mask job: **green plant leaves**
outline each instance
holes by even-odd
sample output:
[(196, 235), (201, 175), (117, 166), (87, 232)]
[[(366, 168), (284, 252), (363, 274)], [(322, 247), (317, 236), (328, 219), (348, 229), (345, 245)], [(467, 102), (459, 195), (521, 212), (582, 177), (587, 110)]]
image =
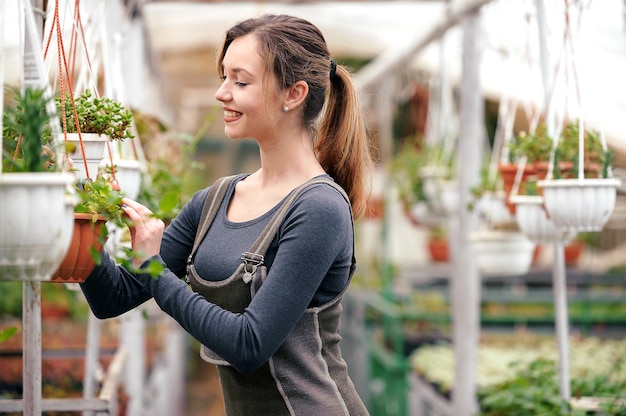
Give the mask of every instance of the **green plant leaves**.
[[(107, 97), (97, 97), (93, 95), (91, 91), (87, 89), (81, 95), (74, 99), (73, 105), (71, 98), (66, 96), (57, 97), (56, 102), (58, 110), (65, 118), (67, 131), (71, 133), (76, 133), (79, 128), (81, 133), (94, 133), (102, 135), (108, 135), (111, 140), (121, 140), (134, 138), (131, 129), (133, 118), (131, 111), (127, 109), (120, 103)], [(76, 113), (74, 113), (74, 104), (76, 108)]]
[(49, 148), (51, 135), (49, 125), (51, 117), (46, 110), (46, 105), (51, 99), (46, 97), (45, 90), (28, 87), (21, 93), (15, 92), (16, 105), (13, 107), (9, 106), (4, 109), (3, 116), (3, 146), (2, 150), (3, 156), (3, 171), (16, 172), (43, 172), (55, 170), (54, 152)]
[(17, 327), (11, 327), (4, 329), (0, 330), (0, 343), (4, 342), (8, 340), (15, 335), (17, 331)]

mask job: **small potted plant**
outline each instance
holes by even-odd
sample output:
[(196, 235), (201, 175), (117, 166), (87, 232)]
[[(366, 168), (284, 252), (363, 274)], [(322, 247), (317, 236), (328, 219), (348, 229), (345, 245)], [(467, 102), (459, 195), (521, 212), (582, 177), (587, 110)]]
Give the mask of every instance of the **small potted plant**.
[(69, 143), (68, 152), (73, 161), (79, 179), (87, 178), (91, 179), (97, 176), (99, 167), (104, 155), (105, 145), (108, 140), (117, 141), (134, 138), (131, 127), (133, 119), (131, 111), (118, 102), (107, 97), (97, 97), (88, 89), (73, 100), (66, 96), (57, 97), (56, 102), (58, 110), (61, 115), (63, 130), (67, 133), (64, 138)]
[(554, 144), (553, 138), (548, 135), (546, 126), (543, 124), (539, 124), (534, 132), (530, 133), (523, 131), (519, 132), (508, 145), (509, 164), (499, 164), (499, 172), (503, 181), (503, 188), (506, 196), (505, 201), (510, 213), (514, 215), (516, 211), (516, 205), (511, 199), (512, 194), (516, 195), (524, 191), (526, 182), (544, 178), (547, 173), (551, 154)]
[(450, 258), (450, 252), (447, 231), (442, 225), (429, 227), (428, 242), (428, 250), (430, 258), (433, 262), (448, 262)]
[[(572, 175), (556, 176), (537, 182), (544, 195), (544, 205), (550, 217), (558, 228), (574, 232), (589, 231), (600, 231), (605, 225), (613, 211), (615, 205), (617, 189), (621, 183), (619, 179), (612, 177), (612, 168), (613, 152), (600, 142), (600, 137), (598, 133), (585, 130), (580, 119), (575, 127), (571, 122), (564, 128), (561, 141), (555, 151), (554, 158), (555, 166), (569, 159), (574, 163), (574, 170)], [(559, 168), (553, 170), (559, 173)]]
[(500, 224), (482, 228), (472, 233), (469, 238), (473, 253), (479, 270), (483, 276), (519, 276), (527, 273), (532, 263), (536, 244), (530, 240), (520, 230), (515, 221), (507, 224)]
[(407, 144), (397, 153), (391, 163), (390, 170), (392, 180), (397, 188), (399, 197), (405, 212), (410, 221), (416, 224), (420, 222), (419, 216), (415, 215), (416, 211), (422, 209), (428, 212), (428, 200), (424, 191), (423, 182), (419, 173), (420, 169), (425, 165), (425, 158), (420, 148), (412, 144)]
[(74, 230), (70, 247), (61, 264), (52, 278), (52, 281), (73, 282), (83, 282), (99, 261), (99, 256), (103, 246), (106, 241), (108, 232), (105, 224), (109, 221), (120, 227), (126, 226), (122, 205), (123, 193), (116, 189), (103, 177), (98, 177), (95, 181), (83, 180), (76, 183), (76, 195), (78, 201), (74, 208)]
[(483, 163), (480, 174), (480, 182), (476, 185), (470, 188), (470, 199), (467, 207), (469, 211), (476, 211), (480, 217), (493, 224), (507, 223), (512, 221), (513, 219), (506, 205), (505, 194), (502, 188), (502, 179), (497, 169), (490, 169), (489, 163)]
[(138, 138), (141, 142), (146, 158), (145, 171), (141, 179), (140, 191), (137, 200), (151, 209), (155, 216), (161, 219), (167, 224), (177, 215), (196, 187), (193, 183), (197, 175), (193, 175), (203, 166), (198, 162), (193, 160), (193, 156), (198, 142), (212, 121), (212, 115), (207, 116), (203, 125), (197, 133), (193, 135), (179, 133), (172, 130), (155, 117), (135, 110), (134, 117), (136, 124)]
[[(391, 179), (397, 188), (399, 197), (408, 219), (414, 224), (436, 225), (441, 221), (444, 211), (441, 206), (442, 199), (439, 199), (437, 194), (439, 181), (447, 178), (448, 169), (436, 169), (428, 163), (432, 160), (432, 149), (425, 149), (415, 138), (407, 142), (395, 156), (391, 164)], [(451, 206), (456, 202), (453, 196), (445, 199), (446, 203)]]
[[(509, 145), (509, 153), (512, 159), (525, 165), (520, 181), (516, 184), (512, 183), (517, 172), (512, 172), (510, 181), (508, 185), (509, 193), (507, 200), (507, 205), (511, 213), (513, 213), (520, 229), (530, 240), (538, 244), (543, 244), (559, 242), (566, 243), (576, 234), (561, 229), (555, 225), (545, 210), (542, 189), (538, 185), (538, 181), (545, 179), (549, 171), (551, 156), (553, 152), (564, 152), (563, 143), (558, 143), (558, 149), (554, 150), (555, 141), (547, 132), (547, 125), (539, 124), (534, 133), (530, 134), (523, 131), (519, 133)], [(566, 162), (553, 161), (553, 175), (560, 175), (572, 167)]]
[(42, 88), (26, 88), (21, 92), (15, 91), (15, 106), (6, 106), (3, 113), (2, 144), (2, 171), (0, 177), (0, 280), (48, 280), (59, 264), (68, 247), (73, 224), (71, 201), (67, 199), (66, 190), (73, 180), (73, 176), (63, 171), (62, 158), (56, 157), (57, 144), (51, 139), (49, 124), (53, 116), (47, 112), (46, 107), (52, 100)]

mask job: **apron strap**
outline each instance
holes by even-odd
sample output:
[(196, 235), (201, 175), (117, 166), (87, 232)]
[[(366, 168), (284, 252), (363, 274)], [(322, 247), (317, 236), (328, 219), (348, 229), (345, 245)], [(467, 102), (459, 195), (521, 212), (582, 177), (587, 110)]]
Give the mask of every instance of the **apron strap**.
[(304, 190), (313, 185), (324, 183), (330, 185), (341, 194), (350, 206), (349, 198), (343, 189), (332, 180), (325, 178), (313, 178), (298, 187), (292, 191), (257, 238), (249, 250), (242, 255), (242, 259), (246, 265), (249, 263), (255, 266), (263, 264), (264, 256), (279, 228), (288, 210), (296, 199)]
[(216, 215), (220, 205), (230, 184), (238, 175), (233, 175), (217, 179), (210, 188), (202, 211), (195, 238), (192, 250), (187, 262), (188, 266), (193, 262), (193, 258), (202, 240), (208, 231)]

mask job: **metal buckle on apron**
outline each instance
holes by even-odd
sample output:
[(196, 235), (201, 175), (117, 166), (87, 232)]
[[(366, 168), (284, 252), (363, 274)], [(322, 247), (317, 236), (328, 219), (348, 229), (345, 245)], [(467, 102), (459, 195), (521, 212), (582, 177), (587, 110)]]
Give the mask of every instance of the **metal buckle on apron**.
[(241, 257), (241, 261), (242, 259), (244, 264), (243, 270), (244, 268), (243, 280), (246, 284), (251, 283), (253, 275), (261, 264), (263, 264), (264, 256), (254, 253), (248, 252), (244, 252)]

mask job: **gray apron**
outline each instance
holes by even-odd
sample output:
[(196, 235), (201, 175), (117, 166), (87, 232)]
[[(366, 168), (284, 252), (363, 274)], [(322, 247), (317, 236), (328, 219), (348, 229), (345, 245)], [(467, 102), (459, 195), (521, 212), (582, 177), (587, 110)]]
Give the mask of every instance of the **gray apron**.
[[(322, 414), (331, 416), (348, 415), (357, 416), (369, 415), (348, 375), (346, 365), (339, 348), (339, 322), (342, 309), (341, 300), (348, 286), (332, 300), (321, 306), (307, 309), (297, 325), (277, 351), (262, 367), (249, 374), (241, 374), (206, 346), (201, 346), (201, 355), (204, 360), (217, 365), (224, 397), (227, 416), (313, 416)], [(291, 204), (306, 187), (315, 184), (324, 183), (332, 186), (349, 201), (344, 191), (336, 183), (324, 178), (315, 178), (292, 191), (248, 251), (242, 255), (242, 263), (230, 277), (221, 281), (208, 281), (198, 275), (193, 264), (195, 253), (211, 224), (223, 199), (229, 184), (236, 176), (220, 178), (212, 185), (204, 207), (193, 248), (188, 260), (187, 273), (192, 289), (210, 302), (232, 312), (242, 313), (266, 278), (267, 270), (263, 262), (264, 256)], [(357, 265), (353, 257), (350, 280)]]

